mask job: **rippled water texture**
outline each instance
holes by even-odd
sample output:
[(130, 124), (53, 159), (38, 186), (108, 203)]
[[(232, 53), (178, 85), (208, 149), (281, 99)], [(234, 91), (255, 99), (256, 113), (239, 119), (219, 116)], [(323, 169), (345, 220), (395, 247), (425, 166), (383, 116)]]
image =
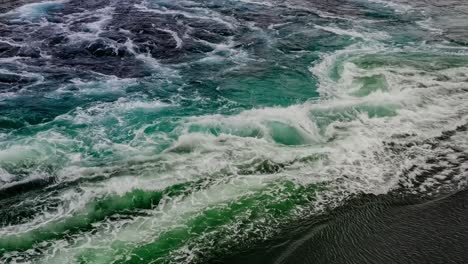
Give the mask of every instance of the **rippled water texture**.
[[(329, 256), (352, 256), (359, 248), (349, 246), (346, 254), (338, 250), (345, 241), (365, 241), (361, 231), (371, 227), (359, 223), (391, 223), (400, 219), (403, 226), (421, 226), (403, 217), (440, 208), (425, 204), (464, 191), (468, 174), (468, 24), (468, 6), (464, 1), (342, 0), (216, 0), (142, 0), (2, 1), (0, 19), (0, 263), (206, 263), (212, 261), (239, 262), (243, 252), (269, 252), (275, 243), (293, 246), (267, 263), (298, 263), (309, 258), (314, 263), (344, 263)], [(353, 209), (356, 199), (391, 200), (382, 207)], [(388, 241), (398, 241), (398, 232), (405, 233), (396, 227)], [(396, 254), (382, 251), (379, 261)], [(290, 238), (303, 231), (309, 234), (304, 238)], [(407, 212), (397, 208), (406, 199)], [(317, 256), (319, 247), (329, 251)], [(363, 244), (362, 252), (374, 252)], [(403, 211), (402, 217), (390, 218)], [(455, 233), (467, 230), (453, 228)]]

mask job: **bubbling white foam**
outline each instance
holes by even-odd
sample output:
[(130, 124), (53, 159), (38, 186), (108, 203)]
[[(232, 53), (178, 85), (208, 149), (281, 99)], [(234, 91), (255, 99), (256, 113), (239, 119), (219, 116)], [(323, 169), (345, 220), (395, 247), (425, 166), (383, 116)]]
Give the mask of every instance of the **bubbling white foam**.
[(49, 9), (53, 8), (58, 7), (67, 2), (66, 0), (60, 0), (56, 1), (47, 1), (36, 3), (34, 3), (23, 5), (14, 10), (10, 11), (4, 15), (19, 15), (20, 19), (31, 20), (36, 19), (41, 17), (45, 15)]

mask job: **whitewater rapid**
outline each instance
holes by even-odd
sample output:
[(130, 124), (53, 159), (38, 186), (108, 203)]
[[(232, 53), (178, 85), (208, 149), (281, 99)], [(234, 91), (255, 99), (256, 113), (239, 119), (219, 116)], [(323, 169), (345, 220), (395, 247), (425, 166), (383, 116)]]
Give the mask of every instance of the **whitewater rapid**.
[(0, 141), (0, 255), (3, 262), (63, 263), (197, 263), (218, 255), (238, 251), (275, 236), (290, 221), (323, 213), (345, 203), (348, 198), (361, 194), (405, 193), (431, 197), (466, 186), (467, 169), (468, 54), (464, 44), (443, 37), (451, 30), (428, 4), (379, 1), (333, 1), (329, 4), (296, 1), (226, 1), (222, 3), (193, 1), (111, 1), (107, 4), (69, 0), (27, 4), (1, 15), (0, 22), (5, 33), (1, 38), (0, 95), (1, 120)]

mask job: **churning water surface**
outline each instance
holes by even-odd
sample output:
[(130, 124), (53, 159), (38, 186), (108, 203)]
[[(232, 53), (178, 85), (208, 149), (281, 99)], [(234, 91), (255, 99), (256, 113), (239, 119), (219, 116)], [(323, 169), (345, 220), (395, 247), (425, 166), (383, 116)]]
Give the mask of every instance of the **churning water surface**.
[[(1, 2), (0, 24), (0, 262), (9, 263), (295, 263), (424, 263), (464, 263), (463, 241), (467, 241), (465, 195), (468, 166), (468, 4), (462, 1), (307, 0), (63, 0)], [(438, 235), (442, 239), (428, 243)]]

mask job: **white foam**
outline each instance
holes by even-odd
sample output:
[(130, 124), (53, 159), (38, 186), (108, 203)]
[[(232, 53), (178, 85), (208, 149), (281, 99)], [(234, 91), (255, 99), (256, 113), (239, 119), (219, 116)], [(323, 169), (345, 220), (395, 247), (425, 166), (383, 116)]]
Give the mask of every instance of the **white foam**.
[(444, 32), (444, 30), (437, 27), (436, 26), (432, 17), (430, 17), (424, 20), (416, 22), (420, 27), (429, 31), (433, 33), (438, 35), (442, 35)]
[(354, 19), (351, 17), (346, 17), (346, 15), (342, 15), (340, 16), (314, 8), (310, 7), (303, 6), (299, 4), (295, 3), (294, 4), (287, 2), (283, 4), (288, 8), (294, 10), (300, 10), (304, 11), (311, 12), (322, 18), (328, 18), (342, 20), (350, 21)]
[(250, 58), (248, 53), (244, 50), (235, 47), (236, 43), (232, 37), (228, 37), (226, 40), (220, 43), (213, 43), (203, 40), (198, 39), (194, 41), (197, 41), (214, 49), (206, 54), (207, 55), (194, 63), (205, 63), (214, 64), (225, 63), (227, 60), (236, 64), (233, 68), (225, 70), (226, 71), (232, 70), (237, 68), (245, 64), (254, 60), (255, 59)]
[(176, 48), (179, 49), (182, 47), (183, 43), (182, 39), (178, 36), (177, 32), (167, 29), (157, 28), (160, 30), (164, 32), (166, 32), (170, 34), (171, 34), (171, 35), (176, 42)]
[(112, 13), (114, 12), (115, 8), (113, 7), (107, 7), (99, 10), (97, 10), (92, 14), (99, 14), (99, 18), (97, 21), (90, 23), (86, 24), (86, 28), (97, 34), (101, 33), (102, 32), (104, 27), (111, 21), (113, 17)]
[(17, 42), (9, 38), (0, 38), (0, 42), (2, 42), (8, 44), (12, 46), (15, 46), (20, 47), (24, 45), (22, 44)]
[(211, 10), (203, 8), (190, 8), (191, 13), (186, 11), (180, 10), (175, 10), (169, 9), (165, 7), (160, 7), (159, 9), (155, 8), (150, 8), (148, 2), (142, 2), (144, 3), (134, 5), (139, 11), (144, 12), (149, 12), (158, 14), (163, 15), (181, 15), (187, 18), (205, 20), (210, 20), (220, 24), (224, 25), (229, 28), (232, 29), (236, 28), (235, 21), (231, 18), (222, 15)]
[(260, 1), (244, 0), (237, 0), (240, 2), (250, 4), (264, 6), (269, 7), (273, 7), (274, 5), (273, 3), (266, 1)]
[(391, 8), (396, 11), (401, 13), (405, 13), (410, 11), (414, 8), (412, 6), (406, 3), (402, 3), (401, 1), (395, 0), (365, 0), (365, 1), (373, 3), (380, 4), (387, 7)]
[(338, 35), (348, 35), (353, 37), (358, 38), (366, 39), (362, 33), (357, 32), (349, 30), (344, 30), (336, 27), (324, 26), (315, 25), (315, 29), (316, 28), (326, 31), (331, 32)]
[(230, 201), (235, 200), (251, 192), (264, 186), (273, 179), (251, 177), (245, 177), (241, 180), (215, 185), (207, 189), (195, 192), (183, 199), (168, 199), (162, 202), (158, 207), (153, 210), (151, 217), (138, 217), (132, 220), (118, 222), (106, 232), (101, 232), (109, 228), (106, 223), (96, 226), (100, 231), (90, 234), (86, 234), (86, 242), (79, 247), (70, 247), (69, 241), (61, 240), (54, 242), (55, 252), (39, 262), (50, 263), (58, 263), (69, 262), (77, 256), (89, 250), (104, 250), (100, 257), (100, 261), (109, 261), (116, 260), (117, 257), (112, 254), (106, 254), (108, 247), (114, 241), (121, 241), (127, 243), (130, 249), (139, 245), (142, 241), (151, 242), (156, 237), (173, 228), (179, 227), (183, 227), (187, 220), (206, 208), (211, 206), (224, 204)]
[(47, 1), (36, 3), (27, 4), (19, 7), (18, 8), (7, 13), (6, 15), (13, 14), (18, 14), (20, 18), (25, 19), (36, 19), (45, 15), (48, 9), (59, 6), (67, 2), (66, 0), (60, 0), (56, 1)]
[(75, 111), (70, 114), (63, 115), (56, 118), (56, 120), (73, 120), (74, 123), (79, 124), (90, 124), (102, 121), (100, 120), (109, 116), (116, 116), (120, 113), (125, 113), (137, 109), (157, 110), (165, 107), (174, 106), (157, 100), (148, 101), (130, 100), (123, 98), (121, 98), (116, 101), (111, 103), (100, 103), (85, 109), (79, 108)]
[(72, 79), (69, 84), (65, 84), (50, 94), (51, 97), (57, 96), (61, 96), (62, 93), (73, 93), (75, 96), (88, 95), (117, 94), (124, 93), (126, 88), (137, 84), (137, 80), (132, 78), (120, 78), (113, 76), (101, 76), (100, 80), (96, 81), (85, 81), (78, 79)]
[(361, 30), (357, 31), (349, 29), (342, 29), (336, 26), (325, 26), (315, 25), (314, 27), (318, 29), (319, 29), (333, 33), (337, 35), (345, 35), (350, 36), (354, 38), (360, 38), (364, 40), (381, 40), (386, 39), (390, 36), (386, 33), (382, 32), (376, 32), (368, 33), (361, 29)]
[(151, 54), (147, 53), (138, 53), (136, 50), (136, 46), (131, 39), (127, 38), (126, 42), (124, 43), (124, 47), (139, 60), (143, 62), (149, 67), (155, 70), (155, 75), (162, 75), (166, 77), (178, 77), (178, 71), (172, 68), (165, 66), (164, 66), (156, 59), (151, 56)]
[(14, 180), (15, 176), (11, 174), (5, 170), (1, 168), (0, 169), (0, 182), (2, 185), (6, 183), (10, 182)]
[[(100, 34), (101, 34), (105, 31), (105, 27), (112, 21), (115, 7), (109, 6), (104, 8), (96, 10), (92, 12), (86, 12), (78, 14), (69, 15), (68, 20), (66, 25), (61, 25), (63, 30), (68, 33), (67, 37), (71, 42), (91, 41), (99, 39)], [(83, 18), (97, 18), (97, 20), (83, 25), (83, 31), (79, 32), (75, 32), (71, 31), (68, 27), (73, 21)]]

